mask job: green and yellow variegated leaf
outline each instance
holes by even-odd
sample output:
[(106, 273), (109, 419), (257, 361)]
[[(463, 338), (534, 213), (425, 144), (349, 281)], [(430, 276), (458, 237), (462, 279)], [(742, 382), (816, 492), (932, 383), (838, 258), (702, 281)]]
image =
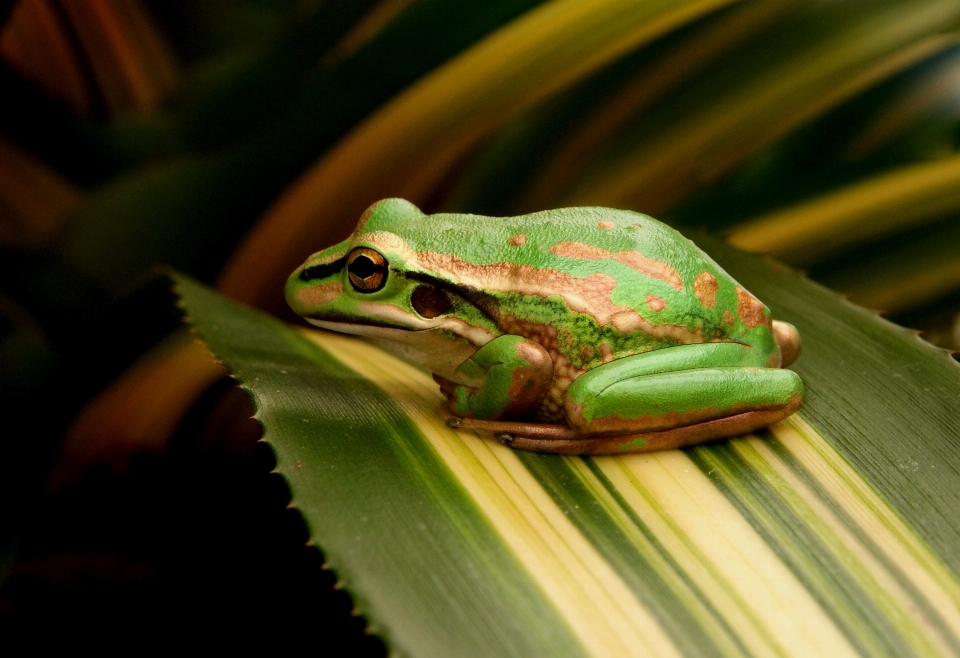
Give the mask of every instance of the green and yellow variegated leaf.
[(798, 325), (806, 350), (795, 366), (808, 388), (807, 400), (798, 415), (760, 434), (685, 450), (611, 457), (583, 458), (515, 452), (483, 434), (451, 431), (443, 423), (441, 395), (428, 375), (356, 339), (295, 328), (236, 304), (185, 278), (176, 279), (181, 301), (197, 333), (255, 400), (258, 417), (312, 538), (371, 627), (395, 653), (412, 655), (681, 656), (960, 656), (960, 529), (955, 521), (960, 502), (960, 369), (945, 353), (772, 262), (749, 257), (704, 238), (703, 246), (780, 317)]

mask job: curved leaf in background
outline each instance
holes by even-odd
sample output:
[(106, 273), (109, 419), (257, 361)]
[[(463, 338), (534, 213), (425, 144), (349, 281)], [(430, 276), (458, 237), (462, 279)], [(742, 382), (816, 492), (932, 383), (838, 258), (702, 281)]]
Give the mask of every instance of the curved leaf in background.
[(809, 393), (799, 414), (764, 434), (678, 451), (614, 457), (583, 458), (515, 452), (480, 434), (448, 430), (439, 412), (443, 400), (428, 375), (352, 338), (294, 328), (236, 304), (187, 279), (176, 278), (180, 300), (194, 329), (252, 396), (269, 445), (317, 544), (364, 616), (392, 650), (409, 655), (797, 655), (941, 655), (960, 653), (960, 530), (954, 520), (960, 501), (960, 367), (942, 351), (779, 266), (703, 238), (701, 242), (720, 263), (802, 333), (805, 352), (796, 364)]
[(104, 0), (94, 3), (51, 3), (29, 0), (16, 4), (5, 26), (0, 44), (0, 54), (27, 78), (36, 82), (52, 97), (65, 102), (78, 116), (95, 117), (105, 113), (112, 116), (156, 107), (178, 86), (181, 72), (173, 50), (151, 14), (140, 0)]
[[(473, 4), (450, 3), (439, 0), (424, 0), (408, 7), (378, 33), (330, 70), (321, 69), (306, 78), (272, 121), (226, 148), (211, 152), (191, 151), (128, 171), (93, 191), (72, 217), (57, 245), (63, 259), (79, 271), (112, 287), (126, 282), (156, 262), (172, 264), (199, 276), (212, 277), (249, 225), (281, 190), (346, 131), (396, 93), (461, 50), (537, 4), (537, 0), (503, 0)], [(236, 90), (225, 82), (220, 90), (228, 97)], [(456, 23), (458, 30), (439, 29)]]
[(960, 157), (954, 156), (891, 171), (840, 190), (741, 224), (728, 236), (731, 244), (746, 250), (772, 254), (793, 264), (809, 265), (852, 244), (886, 236), (926, 222), (931, 222), (950, 212), (960, 211)]
[(960, 9), (952, 2), (925, 2), (899, 1), (852, 5), (831, 5), (822, 15), (810, 5), (754, 37), (766, 45), (760, 58), (757, 50), (743, 47), (674, 97), (661, 104), (649, 115), (640, 117), (608, 143), (572, 189), (562, 191), (552, 204), (629, 206), (657, 214), (707, 182), (713, 183), (729, 173), (750, 155), (865, 87), (937, 48), (916, 41), (928, 34), (955, 25), (960, 16)]
[(553, 0), (523, 15), (424, 78), (343, 139), (293, 185), (251, 232), (222, 273), (218, 287), (230, 296), (278, 311), (281, 283), (306, 253), (346, 236), (366, 206), (381, 198), (400, 195), (416, 203), (432, 193), (451, 167), (468, 150), (510, 118), (645, 43), (726, 4), (731, 0), (652, 1), (639, 4), (628, 0), (607, 0), (586, 4), (573, 0)]

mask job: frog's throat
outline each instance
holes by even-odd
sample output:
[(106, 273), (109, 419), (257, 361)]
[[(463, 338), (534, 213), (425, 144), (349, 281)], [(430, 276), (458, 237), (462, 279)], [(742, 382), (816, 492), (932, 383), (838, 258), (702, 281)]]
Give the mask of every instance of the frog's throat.
[(433, 326), (416, 329), (412, 329), (407, 327), (384, 324), (380, 324), (356, 322), (346, 322), (314, 319), (309, 317), (303, 318), (310, 324), (320, 328), (347, 334), (386, 338), (395, 338), (398, 333), (431, 331)]
[(407, 336), (439, 330), (450, 332), (477, 348), (494, 339), (497, 335), (483, 327), (477, 327), (457, 318), (447, 316), (433, 320), (420, 319), (408, 314), (403, 317), (403, 322), (377, 321), (366, 322), (326, 320), (304, 317), (311, 325), (343, 333), (404, 342), (408, 341)]
[[(452, 380), (456, 377), (459, 366), (474, 354), (478, 347), (466, 341), (457, 341), (430, 329), (417, 330), (316, 320), (307, 319), (313, 325), (343, 333), (359, 335), (370, 339), (382, 348), (407, 362), (415, 364)], [(446, 328), (441, 323), (440, 328)]]

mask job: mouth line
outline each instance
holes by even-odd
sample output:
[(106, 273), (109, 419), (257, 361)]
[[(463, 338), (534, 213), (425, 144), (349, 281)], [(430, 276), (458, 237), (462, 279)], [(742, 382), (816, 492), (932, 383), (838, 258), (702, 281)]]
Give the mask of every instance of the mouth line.
[(322, 328), (327, 328), (323, 324), (333, 324), (362, 327), (369, 327), (381, 329), (389, 329), (413, 333), (417, 333), (430, 331), (435, 327), (428, 327), (421, 329), (415, 329), (399, 325), (395, 325), (386, 323), (364, 322), (314, 318), (307, 316), (302, 316), (308, 322), (313, 325)]

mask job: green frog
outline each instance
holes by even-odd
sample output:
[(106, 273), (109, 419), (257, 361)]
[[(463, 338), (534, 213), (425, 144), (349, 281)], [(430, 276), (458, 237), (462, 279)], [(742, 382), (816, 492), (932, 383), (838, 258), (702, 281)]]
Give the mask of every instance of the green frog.
[(504, 442), (517, 448), (573, 454), (610, 454), (678, 447), (753, 431), (788, 417), (801, 405), (804, 387), (797, 373), (784, 369), (799, 355), (800, 335), (792, 324), (772, 320), (769, 310), (698, 247), (672, 228), (641, 213), (597, 207), (566, 208), (507, 218), (460, 214), (425, 214), (404, 199), (385, 199), (368, 208), (347, 240), (310, 256), (288, 279), (285, 296), (292, 309), (313, 325), (335, 331), (366, 336), (398, 356), (431, 372), (448, 400), (451, 427), (491, 430)]

